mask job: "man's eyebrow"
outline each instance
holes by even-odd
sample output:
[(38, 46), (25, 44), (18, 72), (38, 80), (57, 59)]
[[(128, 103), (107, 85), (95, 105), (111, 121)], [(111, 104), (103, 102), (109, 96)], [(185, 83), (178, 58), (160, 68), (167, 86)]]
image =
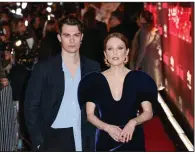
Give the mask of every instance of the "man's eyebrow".
[[(67, 33), (61, 33), (64, 35), (72, 35), (68, 33)], [(80, 32), (78, 33), (72, 34), (74, 35), (80, 35), (81, 33)]]
[(78, 33), (73, 34), (75, 35), (82, 34), (80, 32)]
[(71, 35), (68, 33), (61, 33), (64, 35)]

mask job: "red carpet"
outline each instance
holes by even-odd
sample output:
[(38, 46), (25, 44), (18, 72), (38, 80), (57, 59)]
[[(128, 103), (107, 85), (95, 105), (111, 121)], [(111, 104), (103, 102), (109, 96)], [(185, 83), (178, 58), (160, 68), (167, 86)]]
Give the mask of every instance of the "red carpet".
[(163, 126), (159, 118), (155, 116), (154, 116), (152, 120), (149, 121), (144, 124), (144, 129), (145, 139), (146, 151), (149, 152), (155, 151), (158, 152), (172, 152), (176, 151), (175, 147), (171, 140), (170, 140), (168, 136), (164, 130)]

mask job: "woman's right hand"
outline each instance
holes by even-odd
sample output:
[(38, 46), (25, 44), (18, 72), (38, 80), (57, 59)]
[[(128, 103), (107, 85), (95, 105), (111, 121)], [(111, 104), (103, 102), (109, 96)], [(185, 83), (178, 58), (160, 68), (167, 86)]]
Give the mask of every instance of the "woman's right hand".
[(104, 129), (115, 141), (119, 142), (120, 132), (121, 134), (122, 130), (120, 127), (113, 125), (109, 125)]

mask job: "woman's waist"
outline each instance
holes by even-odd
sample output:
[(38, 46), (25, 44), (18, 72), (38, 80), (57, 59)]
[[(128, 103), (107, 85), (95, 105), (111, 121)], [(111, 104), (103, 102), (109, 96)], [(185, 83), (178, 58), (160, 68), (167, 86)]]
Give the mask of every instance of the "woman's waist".
[[(110, 151), (114, 151), (119, 148), (124, 144), (132, 144), (132, 142), (142, 141), (144, 137), (144, 133), (141, 125), (139, 125), (139, 126), (135, 128), (133, 135), (133, 137), (131, 141), (127, 143), (119, 142), (115, 141), (108, 133), (102, 130), (98, 129), (97, 128), (96, 135), (96, 146), (101, 149), (101, 147), (105, 150)], [(119, 126), (122, 130), (124, 127), (124, 125), (120, 126)]]
[(124, 127), (131, 119), (136, 118), (136, 115), (131, 116), (127, 117), (129, 118), (123, 117), (119, 115), (120, 117), (120, 119), (115, 119), (103, 117), (99, 119), (103, 120), (102, 121), (108, 124), (117, 126), (122, 127)]
[[(138, 133), (143, 132), (143, 127), (141, 123), (140, 125), (138, 125), (135, 127), (134, 134)], [(110, 135), (105, 131), (97, 128), (96, 131), (100, 136), (100, 134), (103, 135), (107, 135), (105, 136), (109, 135), (108, 136)], [(126, 124), (124, 125), (120, 125), (110, 124), (116, 126), (117, 126), (122, 129), (126, 126)]]

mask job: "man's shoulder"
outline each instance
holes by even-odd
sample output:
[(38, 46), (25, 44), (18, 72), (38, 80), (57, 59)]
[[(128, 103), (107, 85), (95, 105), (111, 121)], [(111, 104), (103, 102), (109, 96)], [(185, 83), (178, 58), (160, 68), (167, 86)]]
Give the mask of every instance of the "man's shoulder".
[(106, 23), (101, 21), (96, 20), (97, 24), (102, 26), (106, 26)]
[(84, 56), (81, 56), (81, 61), (82, 65), (84, 65), (86, 69), (87, 71), (88, 69), (88, 72), (98, 71), (99, 73), (100, 69), (100, 64), (96, 61), (90, 59)]
[(95, 65), (99, 66), (100, 65), (97, 61), (90, 59), (83, 55), (81, 55), (82, 59), (86, 60), (85, 61), (85, 64), (86, 62), (88, 66), (88, 64)]
[(36, 65), (42, 68), (50, 68), (50, 66), (52, 66), (57, 63), (55, 62), (59, 62), (60, 59), (60, 55), (55, 55), (57, 56), (50, 57), (49, 59), (41, 61), (39, 61)]

